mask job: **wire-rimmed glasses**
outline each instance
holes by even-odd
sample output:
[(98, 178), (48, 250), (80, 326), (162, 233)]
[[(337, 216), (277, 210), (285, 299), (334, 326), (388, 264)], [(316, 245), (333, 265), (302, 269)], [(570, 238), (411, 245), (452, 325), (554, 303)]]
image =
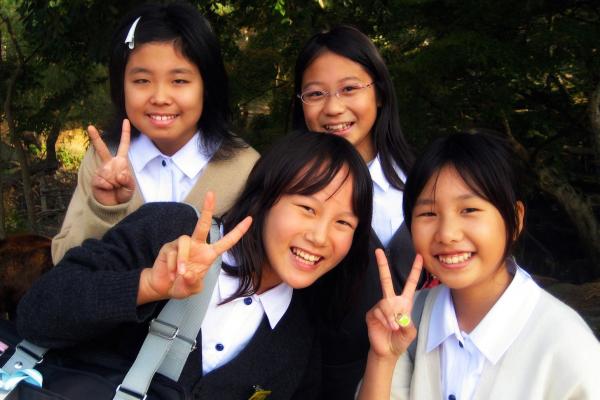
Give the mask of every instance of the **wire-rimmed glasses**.
[(296, 95), (304, 104), (313, 105), (322, 104), (328, 96), (335, 95), (339, 99), (350, 99), (363, 91), (363, 90), (372, 86), (375, 82), (371, 82), (367, 84), (357, 83), (347, 84), (341, 87), (334, 92), (329, 92), (322, 89), (310, 89)]

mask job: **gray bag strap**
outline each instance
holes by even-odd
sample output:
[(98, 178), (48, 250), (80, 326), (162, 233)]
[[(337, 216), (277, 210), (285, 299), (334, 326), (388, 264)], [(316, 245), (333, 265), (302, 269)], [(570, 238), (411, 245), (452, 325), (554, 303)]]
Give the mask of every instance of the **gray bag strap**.
[[(151, 321), (148, 334), (135, 361), (122, 382), (117, 388), (113, 400), (138, 400), (145, 399), (148, 388), (155, 373), (160, 369), (160, 373), (172, 379), (177, 381), (188, 357), (189, 353), (195, 349), (196, 345), (195, 339), (199, 331), (221, 268), (221, 257), (219, 256), (211, 266), (204, 279), (204, 290), (198, 294), (181, 300), (172, 299), (165, 306), (157, 318)], [(220, 237), (220, 230), (214, 219), (210, 231), (210, 239), (212, 243)]]
[[(425, 302), (428, 293), (430, 289), (422, 289), (416, 293), (416, 295), (411, 315), (412, 320), (414, 325), (418, 331), (422, 314), (423, 312)], [(414, 363), (415, 359), (417, 342), (417, 337), (413, 342), (412, 342), (407, 351), (411, 361)]]
[[(178, 380), (190, 352), (195, 349), (196, 343), (195, 339), (199, 331), (221, 268), (221, 256), (212, 264), (204, 279), (204, 290), (200, 293), (186, 299), (178, 300), (172, 299), (167, 303), (157, 318), (151, 321), (149, 328), (149, 332), (135, 361), (122, 382), (116, 389), (114, 400), (138, 400), (145, 399), (150, 383), (156, 371), (176, 381)], [(14, 353), (1, 368), (9, 374), (32, 368), (43, 361), (43, 357), (48, 349), (23, 340), (16, 347)], [(210, 241), (214, 242), (220, 238), (220, 230), (217, 223), (213, 220), (210, 231)], [(6, 398), (14, 388), (6, 391), (0, 390), (0, 400)]]

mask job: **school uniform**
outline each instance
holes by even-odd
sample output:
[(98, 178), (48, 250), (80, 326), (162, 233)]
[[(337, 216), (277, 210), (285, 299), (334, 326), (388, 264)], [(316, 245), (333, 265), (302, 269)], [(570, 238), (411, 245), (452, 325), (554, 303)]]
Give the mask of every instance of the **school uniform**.
[[(375, 248), (383, 248), (387, 256), (395, 289), (399, 292), (403, 287), (415, 256), (410, 235), (404, 221), (402, 211), (402, 192), (392, 187), (386, 179), (378, 156), (370, 163), (369, 168), (374, 184), (374, 215), (369, 246), (369, 263), (355, 302), (351, 304), (348, 312), (338, 327), (323, 329), (322, 337), (323, 357), (323, 377), (321, 399), (353, 399), (356, 388), (365, 371), (367, 355), (370, 346), (365, 318), (366, 314), (382, 297), (378, 268), (374, 254)], [(401, 170), (396, 165), (396, 171), (402, 180), (406, 180)]]
[[(184, 234), (191, 234), (197, 222), (197, 212), (190, 206), (179, 203), (148, 203), (109, 230), (101, 240), (89, 239), (69, 251), (58, 265), (34, 284), (19, 304), (17, 326), (22, 337), (43, 346), (62, 350), (53, 352), (62, 358), (127, 370), (135, 358), (148, 331), (148, 322), (160, 312), (165, 302), (158, 302), (137, 306), (136, 301), (142, 267), (151, 267), (162, 245)], [(199, 337), (197, 349), (190, 353), (179, 382), (191, 399), (247, 399), (253, 394), (256, 386), (272, 391), (269, 399), (315, 398), (319, 389), (320, 373), (320, 349), (316, 331), (305, 306), (303, 295), (282, 284), (262, 294), (240, 299), (222, 306), (218, 304), (237, 289), (237, 278), (220, 273)], [(244, 313), (244, 307), (253, 308), (259, 302), (262, 309), (255, 309), (250, 318), (238, 321)]]
[(468, 400), (522, 399), (535, 400), (600, 399), (600, 382), (597, 375), (600, 370), (600, 344), (582, 318), (572, 309), (539, 287), (526, 272), (515, 265), (513, 271), (514, 277), (507, 289), (473, 331), (467, 334), (459, 330), (449, 290), (444, 284), (428, 292), (419, 326), (414, 368), (407, 354), (403, 355), (397, 363), (392, 380), (392, 399), (445, 399)]
[(130, 169), (135, 180), (135, 189), (131, 199), (125, 203), (107, 207), (97, 202), (92, 193), (92, 179), (102, 162), (91, 145), (87, 151), (79, 168), (77, 185), (70, 202), (60, 232), (52, 239), (52, 257), (54, 264), (58, 263), (69, 249), (80, 244), (87, 238), (99, 239), (111, 227), (145, 203), (155, 201), (173, 201), (184, 202), (200, 208), (207, 190), (214, 191), (217, 200), (214, 215), (219, 217), (230, 208), (241, 191), (252, 168), (260, 155), (250, 147), (236, 149), (230, 158), (223, 160), (212, 160), (214, 149), (209, 149), (202, 145), (198, 131), (181, 150), (172, 156), (166, 156), (159, 151), (149, 138), (142, 134), (132, 140), (129, 152)]

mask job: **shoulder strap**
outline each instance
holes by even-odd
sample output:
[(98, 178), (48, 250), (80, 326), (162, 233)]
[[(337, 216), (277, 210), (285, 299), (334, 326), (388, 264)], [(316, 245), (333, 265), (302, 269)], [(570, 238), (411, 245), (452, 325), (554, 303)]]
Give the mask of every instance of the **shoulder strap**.
[[(422, 289), (416, 293), (415, 301), (414, 302), (411, 316), (414, 324), (417, 329), (419, 329), (420, 322), (424, 307), (425, 301), (428, 295), (429, 289)], [(410, 358), (414, 365), (416, 351), (417, 342), (418, 336), (411, 344), (407, 350)]]
[[(196, 295), (180, 300), (172, 299), (165, 306), (157, 318), (151, 321), (148, 334), (134, 363), (117, 389), (113, 400), (139, 400), (144, 398), (154, 375), (157, 371), (175, 381), (178, 380), (189, 353), (195, 349), (196, 345), (195, 339), (199, 331), (221, 268), (221, 258), (220, 255), (210, 268), (204, 279), (204, 290)], [(213, 220), (210, 232), (210, 241), (213, 242), (220, 237), (220, 230), (217, 223)]]
[[(199, 331), (221, 268), (221, 257), (218, 257), (208, 271), (204, 279), (204, 290), (200, 293), (186, 299), (178, 300), (172, 299), (167, 303), (157, 318), (151, 321), (149, 328), (149, 332), (135, 361), (122, 382), (116, 389), (114, 400), (139, 400), (144, 398), (153, 377), (157, 370), (162, 374), (176, 381), (178, 380), (188, 355), (190, 351), (194, 350), (196, 345), (195, 339)], [(31, 369), (43, 361), (43, 357), (48, 349), (24, 340), (15, 347), (15, 352), (1, 368), (7, 377), (18, 374), (22, 371)], [(217, 223), (213, 220), (210, 232), (210, 241), (214, 242), (220, 238), (220, 230)], [(6, 398), (16, 385), (0, 393), (0, 399)]]

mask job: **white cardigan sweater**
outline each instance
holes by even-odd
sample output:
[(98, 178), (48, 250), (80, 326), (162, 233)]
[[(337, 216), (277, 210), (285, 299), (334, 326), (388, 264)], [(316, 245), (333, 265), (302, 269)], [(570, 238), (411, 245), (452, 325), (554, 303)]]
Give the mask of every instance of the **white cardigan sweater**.
[[(539, 299), (523, 330), (503, 356), (494, 366), (485, 368), (481, 376), (474, 398), (478, 400), (553, 400), (576, 399), (600, 399), (600, 344), (582, 318), (572, 309), (536, 285), (536, 290), (540, 291)], [(399, 360), (394, 371), (392, 383), (392, 399), (441, 400), (441, 380), (439, 347), (427, 353), (426, 347), (432, 307), (440, 290), (436, 288), (431, 290), (425, 302), (419, 330), (414, 369), (406, 352)]]

